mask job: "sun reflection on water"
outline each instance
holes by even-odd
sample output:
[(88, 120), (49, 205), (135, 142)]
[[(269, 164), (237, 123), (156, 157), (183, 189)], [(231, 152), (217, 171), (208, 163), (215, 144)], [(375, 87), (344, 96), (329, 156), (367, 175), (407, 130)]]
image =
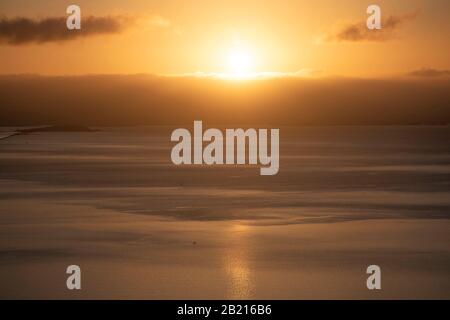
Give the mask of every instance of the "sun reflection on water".
[(228, 280), (228, 287), (227, 298), (232, 299), (251, 299), (254, 291), (254, 286), (251, 269), (249, 265), (249, 246), (248, 242), (249, 232), (249, 227), (244, 225), (233, 225), (228, 235), (228, 237), (230, 244), (224, 256), (224, 266)]

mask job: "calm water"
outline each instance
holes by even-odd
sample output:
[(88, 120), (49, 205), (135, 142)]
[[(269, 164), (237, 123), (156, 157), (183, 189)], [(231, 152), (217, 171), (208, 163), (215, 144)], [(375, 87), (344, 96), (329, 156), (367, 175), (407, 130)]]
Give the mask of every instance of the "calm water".
[[(259, 166), (174, 166), (170, 159), (170, 133), (173, 128), (101, 128), (101, 132), (83, 133), (39, 133), (0, 139), (0, 259), (1, 282), (0, 297), (101, 298), (402, 298), (423, 297), (450, 298), (450, 146), (450, 127), (340, 127), (280, 128), (280, 170), (277, 176), (259, 176)], [(82, 267), (84, 290), (76, 293), (65, 291), (65, 265), (78, 264)], [(379, 264), (383, 271), (383, 291), (375, 294), (365, 288), (365, 268), (370, 264)]]

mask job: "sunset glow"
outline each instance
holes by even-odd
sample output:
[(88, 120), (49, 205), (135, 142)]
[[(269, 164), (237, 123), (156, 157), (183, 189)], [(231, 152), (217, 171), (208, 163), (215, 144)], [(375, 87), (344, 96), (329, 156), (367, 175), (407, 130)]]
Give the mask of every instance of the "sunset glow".
[[(112, 5), (106, 0), (91, 1), (81, 0), (76, 3), (82, 7), (82, 16), (95, 18), (90, 22), (84, 22), (82, 28), (92, 32), (84, 32), (72, 38), (58, 38), (44, 29), (35, 34), (23, 30), (24, 34), (36, 37), (20, 40), (20, 34), (5, 35), (0, 53), (0, 74), (32, 73), (52, 75), (95, 74), (123, 74), (146, 73), (160, 75), (175, 75), (196, 73), (211, 74), (225, 73), (230, 77), (247, 78), (254, 73), (291, 74), (303, 69), (320, 70), (322, 75), (334, 75), (356, 77), (371, 77), (401, 74), (426, 67), (443, 70), (450, 68), (448, 54), (450, 46), (444, 30), (448, 30), (450, 23), (445, 16), (449, 7), (448, 2), (441, 1), (437, 10), (434, 3), (418, 0), (392, 2), (382, 1), (384, 18), (397, 22), (372, 36), (354, 27), (365, 26), (366, 8), (360, 1), (349, 0), (342, 4), (329, 0), (323, 0), (311, 3), (302, 1), (269, 1), (261, 5), (257, 2), (233, 3), (202, 1), (179, 10), (184, 2), (174, 1), (158, 3), (154, 1), (134, 1), (132, 5)], [(1, 2), (0, 11), (10, 21), (16, 17), (26, 17), (30, 25), (43, 19), (66, 18), (65, 7), (67, 3), (60, 0), (46, 1), (28, 8), (22, 1)], [(43, 20), (42, 29), (46, 24), (49, 20)], [(349, 30), (357, 30), (353, 35)]]

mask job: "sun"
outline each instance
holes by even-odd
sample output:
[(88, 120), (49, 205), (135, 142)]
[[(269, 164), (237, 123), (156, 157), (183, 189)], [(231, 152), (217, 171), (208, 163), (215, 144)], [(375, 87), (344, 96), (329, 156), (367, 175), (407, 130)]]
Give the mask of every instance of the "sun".
[(250, 71), (252, 66), (252, 57), (249, 51), (243, 48), (234, 48), (228, 52), (228, 64), (231, 75), (238, 77), (247, 75)]

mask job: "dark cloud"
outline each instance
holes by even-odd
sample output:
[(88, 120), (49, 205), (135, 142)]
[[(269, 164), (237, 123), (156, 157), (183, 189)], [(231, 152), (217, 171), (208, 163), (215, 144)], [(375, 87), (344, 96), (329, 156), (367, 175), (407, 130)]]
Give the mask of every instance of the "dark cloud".
[(427, 78), (436, 77), (445, 77), (450, 76), (450, 70), (440, 70), (429, 68), (422, 68), (422, 69), (411, 71), (408, 75), (416, 77), (423, 77)]
[(366, 20), (355, 23), (351, 23), (343, 25), (335, 32), (333, 32), (325, 36), (325, 40), (328, 42), (338, 41), (336, 42), (347, 41), (351, 42), (372, 41), (376, 41), (381, 42), (390, 40), (395, 37), (396, 31), (406, 22), (415, 18), (418, 13), (416, 12), (397, 16), (392, 14), (382, 21), (382, 30), (369, 30), (366, 25)]
[(51, 17), (39, 20), (35, 20), (23, 17), (19, 17), (10, 19), (5, 17), (0, 17), (0, 44), (21, 45), (31, 43), (36, 43), (55, 42), (72, 40), (78, 38), (91, 36), (101, 34), (111, 34), (118, 33), (124, 30), (133, 20), (129, 18), (121, 16), (107, 16), (101, 17), (89, 16), (82, 19), (81, 30), (68, 30), (66, 26), (66, 17)]

